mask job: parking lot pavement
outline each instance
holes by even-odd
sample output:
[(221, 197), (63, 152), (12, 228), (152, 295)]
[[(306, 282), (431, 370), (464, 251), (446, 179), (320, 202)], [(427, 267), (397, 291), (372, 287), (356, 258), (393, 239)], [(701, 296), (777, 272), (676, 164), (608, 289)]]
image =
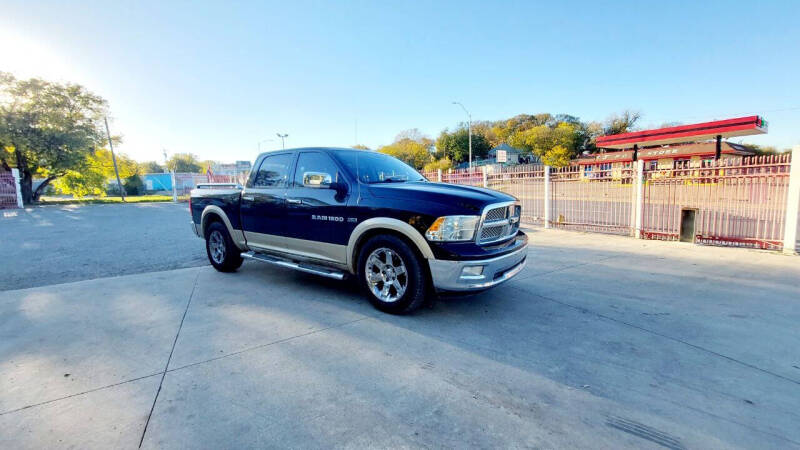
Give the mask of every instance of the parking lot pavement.
[(81, 280), (205, 265), (207, 261), (203, 244), (189, 229), (190, 218), (187, 203), (140, 203), (136, 204), (67, 205), (52, 205), (15, 210), (4, 211), (0, 218), (0, 290), (19, 289)]
[(635, 240), (613, 236), (532, 230), (528, 268), (513, 281), (477, 296), (441, 299), (411, 316), (388, 316), (373, 310), (352, 285), (247, 262), (236, 274), (220, 274), (207, 266), (0, 292), (0, 448), (85, 447), (137, 447), (149, 448), (224, 447), (404, 447), (783, 448), (800, 447), (800, 336), (800, 259), (772, 253)]

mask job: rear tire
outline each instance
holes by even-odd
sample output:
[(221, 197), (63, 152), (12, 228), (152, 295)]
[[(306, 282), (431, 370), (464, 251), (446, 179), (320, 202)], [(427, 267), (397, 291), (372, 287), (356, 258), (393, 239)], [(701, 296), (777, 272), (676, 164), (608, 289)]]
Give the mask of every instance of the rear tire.
[(426, 299), (427, 276), (420, 258), (406, 242), (399, 238), (391, 235), (379, 235), (370, 239), (360, 250), (357, 277), (362, 288), (375, 308), (381, 311), (392, 314), (407, 314), (420, 307)]
[(243, 263), (243, 259), (238, 248), (234, 243), (226, 227), (221, 222), (212, 222), (205, 230), (206, 245), (207, 255), (210, 262), (215, 269), (222, 272), (232, 272), (239, 268)]

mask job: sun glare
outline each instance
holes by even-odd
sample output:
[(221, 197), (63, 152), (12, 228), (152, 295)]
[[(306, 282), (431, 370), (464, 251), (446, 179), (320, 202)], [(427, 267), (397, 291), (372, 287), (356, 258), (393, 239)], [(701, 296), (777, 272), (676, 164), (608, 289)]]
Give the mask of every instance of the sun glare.
[(38, 41), (13, 30), (0, 28), (0, 71), (10, 72), (17, 77), (22, 78), (36, 77), (54, 81), (78, 81), (79, 77), (77, 72), (66, 60), (63, 55), (46, 43)]

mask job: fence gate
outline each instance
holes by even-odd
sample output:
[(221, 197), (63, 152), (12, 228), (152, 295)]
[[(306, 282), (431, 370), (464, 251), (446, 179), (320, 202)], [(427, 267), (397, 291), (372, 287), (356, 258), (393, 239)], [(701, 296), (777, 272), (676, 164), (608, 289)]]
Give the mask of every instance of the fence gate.
[(705, 162), (702, 167), (684, 169), (652, 170), (644, 172), (644, 188), (642, 229), (644, 238), (670, 240), (678, 240), (681, 232), (682, 211), (689, 209), (697, 210), (694, 219), (695, 238), (697, 242), (721, 245), (744, 246), (778, 250), (782, 247), (789, 177), (790, 155), (763, 156)]
[(19, 208), (18, 201), (17, 184), (12, 172), (0, 171), (0, 209), (15, 208)]

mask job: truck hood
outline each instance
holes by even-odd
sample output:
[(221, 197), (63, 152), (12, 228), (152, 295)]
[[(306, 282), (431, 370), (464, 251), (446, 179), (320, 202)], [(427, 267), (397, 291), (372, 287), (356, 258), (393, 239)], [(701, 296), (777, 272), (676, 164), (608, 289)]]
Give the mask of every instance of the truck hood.
[(387, 198), (404, 201), (424, 201), (461, 207), (474, 212), (479, 212), (487, 204), (516, 200), (512, 196), (489, 189), (460, 185), (432, 182), (404, 182), (398, 183), (374, 184), (369, 187), (373, 196), (380, 198)]

